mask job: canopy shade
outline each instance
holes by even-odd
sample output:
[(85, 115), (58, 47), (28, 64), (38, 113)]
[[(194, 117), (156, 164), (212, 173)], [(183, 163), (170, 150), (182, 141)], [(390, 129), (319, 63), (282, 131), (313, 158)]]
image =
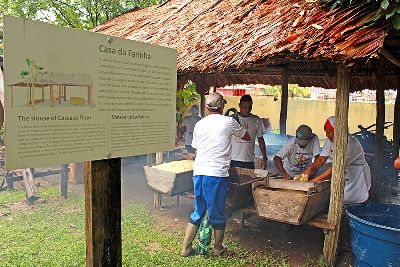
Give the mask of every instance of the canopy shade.
[[(163, 4), (133, 11), (117, 17), (97, 27), (93, 31), (134, 40), (141, 41), (178, 49), (178, 85), (181, 86), (189, 79), (193, 80), (201, 90), (207, 90), (209, 86), (219, 86), (242, 83), (280, 84), (280, 76), (285, 69), (289, 76), (289, 83), (296, 83), (302, 86), (318, 86), (329, 88), (336, 88), (336, 66), (339, 61), (353, 66), (352, 90), (373, 89), (377, 88), (372, 75), (376, 70), (370, 59), (377, 58), (380, 51), (385, 47), (396, 58), (400, 58), (400, 42), (399, 33), (394, 32), (388, 22), (384, 21), (367, 28), (363, 27), (367, 21), (373, 20), (377, 9), (376, 2), (354, 1), (350, 6), (330, 10), (317, 0), (298, 1), (290, 0), (252, 0), (172, 0)], [(386, 81), (389, 88), (399, 88), (399, 67), (386, 61)]]

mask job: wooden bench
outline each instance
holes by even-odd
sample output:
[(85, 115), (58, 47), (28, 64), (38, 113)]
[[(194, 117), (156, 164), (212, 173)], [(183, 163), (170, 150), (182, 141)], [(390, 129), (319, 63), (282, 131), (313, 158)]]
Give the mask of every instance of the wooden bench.
[[(305, 224), (318, 228), (322, 229), (333, 230), (335, 229), (335, 225), (332, 224), (327, 222), (327, 214), (323, 214), (306, 222)], [(257, 216), (259, 217), (260, 218), (264, 218), (262, 217), (258, 216), (256, 210), (255, 207), (248, 207), (240, 210), (241, 212), (241, 221), (242, 227), (245, 227), (245, 220), (253, 216)]]

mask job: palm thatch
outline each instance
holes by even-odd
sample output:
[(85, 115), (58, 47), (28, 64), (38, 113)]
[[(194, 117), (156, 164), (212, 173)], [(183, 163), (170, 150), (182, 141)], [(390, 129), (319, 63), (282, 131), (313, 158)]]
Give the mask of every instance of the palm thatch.
[[(363, 1), (339, 9), (329, 10), (317, 0), (296, 1), (292, 0), (171, 0), (164, 4), (133, 11), (115, 18), (97, 27), (92, 31), (168, 47), (176, 48), (178, 52), (178, 85), (181, 86), (189, 79), (195, 82), (201, 90), (205, 91), (211, 86), (220, 86), (241, 83), (280, 84), (282, 72), (287, 71), (290, 83), (296, 83), (302, 86), (312, 85), (330, 88), (336, 88), (336, 67), (338, 62), (344, 62), (353, 66), (354, 72), (352, 80), (353, 90), (372, 89), (376, 88), (372, 74), (375, 68), (371, 59), (376, 58), (384, 45), (394, 49), (400, 45), (399, 35), (391, 32), (390, 24), (384, 21), (371, 27), (364, 28), (365, 23), (374, 19), (377, 8), (374, 2), (367, 3)], [(399, 88), (399, 67), (386, 61), (386, 78), (389, 88)], [(389, 45), (384, 42), (390, 37)]]

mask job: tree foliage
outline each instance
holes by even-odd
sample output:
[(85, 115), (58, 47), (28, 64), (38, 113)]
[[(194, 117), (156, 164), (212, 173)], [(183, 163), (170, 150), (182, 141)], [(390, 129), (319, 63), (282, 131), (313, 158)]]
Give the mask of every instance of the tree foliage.
[[(377, 7), (376, 15), (375, 15), (374, 19), (365, 23), (365, 27), (371, 26), (384, 19), (390, 21), (394, 29), (400, 30), (400, 0), (358, 0), (373, 4), (375, 3)], [(350, 5), (357, 1), (347, 0), (322, 0), (320, 1), (327, 4), (333, 9), (342, 6)]]
[(186, 110), (190, 105), (197, 101), (200, 95), (197, 93), (196, 88), (196, 84), (191, 81), (189, 81), (183, 88), (177, 91), (176, 98), (176, 106), (177, 112), (176, 114), (177, 124), (180, 125), (181, 121)]
[(2, 15), (11, 15), (28, 19), (48, 22), (57, 25), (83, 29), (91, 29), (100, 24), (114, 17), (127, 12), (133, 9), (146, 7), (150, 5), (157, 4), (164, 2), (166, 0), (78, 0), (0, 0), (0, 50), (2, 47), (3, 34), (2, 19)]
[[(310, 87), (301, 87), (296, 84), (289, 84), (288, 86), (289, 96), (298, 97), (306, 97), (306, 98), (310, 97), (311, 93), (311, 91)], [(264, 90), (264, 94), (267, 95), (278, 97), (281, 95), (281, 86), (275, 86), (267, 85), (262, 89)]]

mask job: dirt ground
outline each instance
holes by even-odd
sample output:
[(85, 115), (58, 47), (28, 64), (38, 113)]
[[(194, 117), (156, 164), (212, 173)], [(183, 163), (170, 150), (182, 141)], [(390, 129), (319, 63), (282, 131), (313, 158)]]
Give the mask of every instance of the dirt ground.
[[(324, 240), (324, 234), (322, 230), (308, 226), (294, 226), (290, 227), (286, 224), (255, 217), (256, 216), (246, 219), (245, 228), (242, 227), (240, 220), (240, 212), (236, 210), (228, 220), (226, 232), (228, 237), (239, 241), (248, 251), (255, 252), (268, 252), (277, 255), (287, 255), (290, 266), (304, 266), (310, 258), (313, 262), (317, 262), (322, 252)], [(179, 202), (179, 206), (176, 205), (176, 197), (162, 197), (162, 208), (158, 209), (153, 209), (153, 193), (149, 190), (142, 166), (146, 164), (146, 157), (131, 157), (122, 159), (122, 168), (121, 173), (122, 181), (122, 206), (126, 206), (133, 203), (140, 203), (148, 206), (159, 224), (165, 231), (181, 232), (183, 237), (187, 219), (191, 212), (193, 207), (193, 200), (184, 197), (180, 197)], [(40, 186), (60, 186), (60, 175), (54, 175), (41, 178), (36, 178), (35, 181)], [(337, 263), (339, 267), (351, 266), (351, 252), (339, 252)], [(69, 191), (73, 194), (84, 194), (83, 185), (75, 185), (69, 184)], [(21, 186), (16, 183), (17, 187)]]

